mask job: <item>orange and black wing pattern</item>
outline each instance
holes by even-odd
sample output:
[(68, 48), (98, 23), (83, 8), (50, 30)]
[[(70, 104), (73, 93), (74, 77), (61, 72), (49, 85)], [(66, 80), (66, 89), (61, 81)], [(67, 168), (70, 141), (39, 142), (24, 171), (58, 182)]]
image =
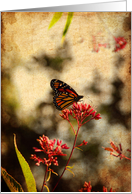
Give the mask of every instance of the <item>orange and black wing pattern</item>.
[(54, 94), (53, 101), (54, 104), (58, 110), (62, 110), (69, 106), (75, 102), (78, 102), (82, 97), (83, 99), (83, 96), (79, 96), (74, 89), (73, 89), (67, 84), (61, 81), (56, 79), (52, 79), (50, 83), (51, 88), (54, 90)]

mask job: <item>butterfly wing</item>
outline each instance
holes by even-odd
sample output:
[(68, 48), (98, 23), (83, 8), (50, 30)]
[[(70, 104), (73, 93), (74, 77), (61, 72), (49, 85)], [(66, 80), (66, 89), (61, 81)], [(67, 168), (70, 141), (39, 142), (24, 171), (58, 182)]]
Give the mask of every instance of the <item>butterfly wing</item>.
[(64, 92), (73, 93), (76, 98), (78, 95), (74, 89), (72, 88), (67, 84), (61, 81), (56, 79), (52, 79), (50, 84), (51, 88), (56, 92), (54, 93)]
[(79, 101), (79, 100), (84, 97), (83, 96), (79, 96), (76, 92), (75, 90), (65, 83), (59, 80), (55, 79), (53, 79), (50, 84), (55, 93), (54, 97), (53, 98), (53, 102), (55, 105), (57, 109), (62, 110), (69, 106), (75, 102)]
[(65, 93), (61, 93), (59, 94), (54, 96), (53, 98), (53, 102), (55, 105), (57, 109), (62, 110), (69, 106), (74, 102), (74, 98), (69, 96), (69, 95)]
[(56, 92), (54, 93), (57, 93), (59, 88), (63, 85), (63, 82), (59, 80), (56, 79), (52, 79), (50, 83), (51, 88)]

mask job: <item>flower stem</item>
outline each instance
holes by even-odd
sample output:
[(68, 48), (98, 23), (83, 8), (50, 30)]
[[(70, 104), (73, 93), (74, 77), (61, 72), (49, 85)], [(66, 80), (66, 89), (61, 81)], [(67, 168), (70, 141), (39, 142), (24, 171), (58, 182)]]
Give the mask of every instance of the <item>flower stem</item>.
[(43, 188), (45, 184), (46, 186), (46, 177), (48, 170), (48, 166), (46, 166), (46, 170), (43, 183), (42, 187), (41, 192), (43, 192)]
[(80, 127), (79, 125), (78, 128), (77, 133), (76, 133), (74, 142), (70, 155), (66, 165), (58, 181), (52, 191), (53, 192), (57, 186), (65, 171), (69, 163), (73, 152), (75, 148), (77, 138)]
[(74, 129), (70, 121), (69, 122), (69, 123), (71, 126), (75, 135), (76, 135), (76, 131)]
[[(93, 117), (91, 118), (85, 122), (81, 124), (83, 125), (90, 121), (94, 119)], [(85, 120), (84, 118), (83, 122)]]

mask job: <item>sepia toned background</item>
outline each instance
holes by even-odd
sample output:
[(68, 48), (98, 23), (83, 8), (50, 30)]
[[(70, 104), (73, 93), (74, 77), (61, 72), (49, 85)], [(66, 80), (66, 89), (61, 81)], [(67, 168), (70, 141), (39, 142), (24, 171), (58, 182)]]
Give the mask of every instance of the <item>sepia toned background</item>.
[[(92, 121), (82, 127), (79, 132), (78, 144), (85, 140), (89, 143), (82, 148), (83, 152), (79, 150), (75, 150), (70, 161), (69, 165), (75, 167), (71, 170), (75, 173), (75, 177), (68, 171), (66, 171), (55, 191), (62, 192), (76, 192), (83, 187), (84, 182), (91, 182), (94, 191), (102, 191), (103, 186), (107, 187), (119, 192), (131, 192), (131, 165), (129, 160), (112, 157), (109, 152), (104, 150), (102, 147), (110, 147), (111, 140), (117, 145), (121, 143), (124, 155), (130, 158), (130, 153), (126, 150), (131, 148), (131, 116), (131, 18), (131, 13), (115, 12), (104, 12), (100, 13), (88, 12), (78, 12), (74, 13), (73, 18), (63, 43), (62, 42), (62, 35), (65, 25), (68, 13), (64, 13), (58, 22), (49, 30), (48, 29), (50, 23), (53, 17), (54, 13), (40, 12), (6, 12), (1, 13), (2, 22), (1, 69), (1, 83), (2, 95), (1, 93), (2, 123), (1, 135), (2, 147), (1, 158), (2, 167), (20, 183), (26, 192), (26, 187), (22, 171), (16, 156), (13, 141), (13, 135), (15, 132), (18, 148), (29, 164), (35, 179), (38, 191), (40, 191), (43, 183), (45, 168), (42, 164), (38, 167), (30, 157), (34, 152), (33, 147), (39, 147), (37, 140), (42, 133), (52, 139), (60, 139), (71, 148), (74, 140), (74, 136), (68, 123), (59, 116), (60, 112), (52, 105), (53, 93), (50, 84), (51, 79), (57, 78), (65, 82), (75, 89), (79, 95), (84, 95), (83, 102), (91, 105), (97, 112), (101, 114), (102, 119), (98, 121)], [(53, 167), (54, 171), (61, 175), (70, 153), (71, 149), (65, 152), (68, 156), (59, 158), (59, 167)], [(123, 37), (127, 42), (126, 47), (114, 53), (116, 43), (114, 37)], [(48, 184), (51, 191), (59, 178), (54, 174)], [(9, 191), (3, 180), (2, 181), (2, 191)], [(73, 120), (73, 124), (76, 130), (78, 125)], [(105, 44), (106, 46), (98, 47), (98, 44)]]

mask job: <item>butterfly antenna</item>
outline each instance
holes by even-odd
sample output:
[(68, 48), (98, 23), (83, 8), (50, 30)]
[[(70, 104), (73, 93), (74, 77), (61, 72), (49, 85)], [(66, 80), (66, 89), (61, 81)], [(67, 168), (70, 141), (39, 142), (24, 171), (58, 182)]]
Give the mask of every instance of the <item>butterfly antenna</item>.
[(86, 96), (87, 100), (88, 98), (89, 100), (93, 105), (93, 101), (89, 99), (91, 98), (88, 96)]
[(97, 109), (97, 106), (95, 106), (92, 100), (91, 101), (89, 96), (86, 96), (87, 100), (88, 98), (89, 100), (90, 101), (92, 105), (95, 110)]

